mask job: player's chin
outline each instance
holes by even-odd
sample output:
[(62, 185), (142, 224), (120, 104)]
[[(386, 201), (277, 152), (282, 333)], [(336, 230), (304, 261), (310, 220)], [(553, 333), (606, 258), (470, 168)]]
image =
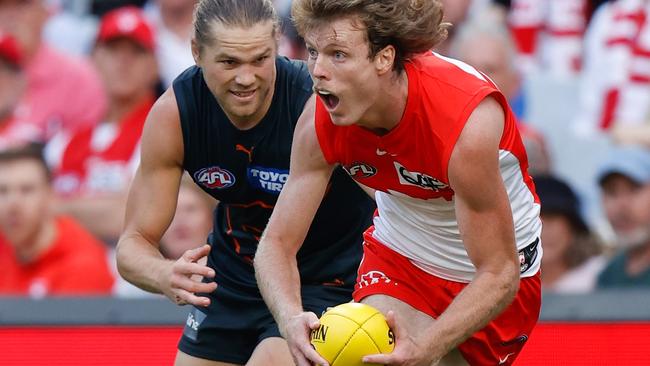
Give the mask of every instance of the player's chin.
[(350, 116), (345, 114), (334, 112), (330, 112), (330, 117), (333, 124), (339, 126), (348, 126), (354, 124), (354, 119), (350, 118)]

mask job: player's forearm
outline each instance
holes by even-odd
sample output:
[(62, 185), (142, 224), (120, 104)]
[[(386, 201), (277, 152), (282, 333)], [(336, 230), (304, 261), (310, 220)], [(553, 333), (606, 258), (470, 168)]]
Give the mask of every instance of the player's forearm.
[(172, 262), (164, 258), (158, 249), (149, 243), (143, 238), (136, 234), (126, 235), (121, 237), (117, 247), (116, 256), (118, 271), (123, 278), (134, 285), (146, 291), (157, 293), (162, 293), (159, 281), (162, 277), (162, 272), (171, 265)]
[(519, 281), (519, 270), (514, 266), (505, 267), (500, 272), (478, 272), (474, 279), (453, 301), (423, 336), (433, 354), (445, 355), (477, 331), (481, 329), (502, 312), (512, 301), (518, 289)]
[(258, 248), (255, 259), (255, 269), (256, 277), (260, 291), (266, 303), (280, 327), (281, 331), (291, 317), (303, 311), (300, 293), (300, 279), (295, 255), (286, 251), (277, 250), (273, 249), (274, 244), (267, 241), (263, 240)]

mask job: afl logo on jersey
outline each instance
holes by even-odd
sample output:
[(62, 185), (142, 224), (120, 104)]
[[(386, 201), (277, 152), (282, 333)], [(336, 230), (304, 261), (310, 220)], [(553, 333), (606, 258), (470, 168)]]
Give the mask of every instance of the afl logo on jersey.
[(377, 173), (377, 169), (374, 167), (364, 163), (356, 162), (351, 165), (343, 167), (346, 171), (352, 178), (356, 179), (367, 178), (373, 176)]
[(230, 171), (215, 166), (213, 167), (204, 168), (195, 172), (194, 175), (195, 180), (205, 187), (211, 189), (222, 189), (230, 187), (235, 184), (235, 177)]

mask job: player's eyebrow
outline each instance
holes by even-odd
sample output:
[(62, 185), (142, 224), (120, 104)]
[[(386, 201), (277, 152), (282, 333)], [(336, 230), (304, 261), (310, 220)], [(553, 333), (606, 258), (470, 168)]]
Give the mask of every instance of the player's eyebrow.
[(269, 56), (272, 52), (272, 48), (268, 47), (259, 52), (256, 53), (249, 57), (241, 57), (241, 55), (237, 55), (226, 52), (221, 52), (216, 54), (214, 58), (217, 60), (225, 59), (229, 59), (233, 60), (237, 62), (245, 62), (247, 59), (252, 60), (256, 60), (262, 57)]

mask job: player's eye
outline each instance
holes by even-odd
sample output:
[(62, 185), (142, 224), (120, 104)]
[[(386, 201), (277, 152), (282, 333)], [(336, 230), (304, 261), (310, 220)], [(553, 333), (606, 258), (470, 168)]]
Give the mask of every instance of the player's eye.
[(318, 53), (314, 48), (308, 47), (307, 49), (308, 55), (310, 59), (314, 59), (314, 60), (318, 57)]
[(343, 61), (345, 59), (346, 55), (346, 54), (340, 51), (336, 51), (334, 54), (334, 59), (337, 61)]

